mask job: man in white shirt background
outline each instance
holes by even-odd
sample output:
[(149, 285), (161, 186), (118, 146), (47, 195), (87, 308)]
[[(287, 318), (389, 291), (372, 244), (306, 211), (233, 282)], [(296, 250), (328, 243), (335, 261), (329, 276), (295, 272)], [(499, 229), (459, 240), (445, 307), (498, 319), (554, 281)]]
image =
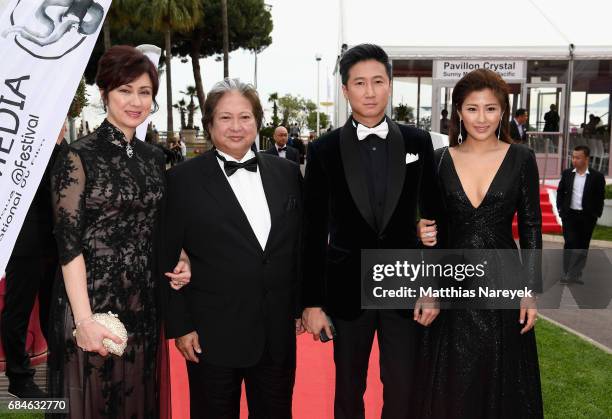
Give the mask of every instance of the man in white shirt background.
[(579, 145), (572, 151), (572, 167), (563, 171), (557, 192), (556, 206), (562, 219), (564, 240), (563, 275), (560, 283), (567, 284), (585, 284), (581, 278), (587, 259), (588, 250), (591, 238), (597, 219), (602, 215), (605, 192), (605, 179), (603, 174), (589, 167), (590, 150), (587, 146)]

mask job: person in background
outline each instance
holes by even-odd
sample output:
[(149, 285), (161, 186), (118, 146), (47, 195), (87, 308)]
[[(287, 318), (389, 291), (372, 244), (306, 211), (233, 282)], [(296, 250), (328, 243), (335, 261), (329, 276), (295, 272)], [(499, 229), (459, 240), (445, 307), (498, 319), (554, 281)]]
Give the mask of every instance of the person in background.
[(304, 159), (306, 151), (305, 147), (300, 137), (299, 133), (297, 134), (293, 134), (289, 136), (288, 145), (298, 150), (300, 163), (304, 163)]
[(448, 126), (449, 122), (448, 117), (448, 110), (444, 108), (441, 112), (440, 127), (440, 133), (447, 135), (448, 135)]
[(558, 186), (556, 204), (558, 212), (562, 219), (564, 242), (563, 271), (562, 284), (583, 284), (582, 273), (587, 261), (588, 251), (593, 231), (597, 220), (602, 214), (605, 195), (605, 179), (603, 174), (589, 167), (590, 149), (584, 145), (578, 145), (572, 152), (572, 168), (564, 170)]
[(187, 157), (187, 147), (182, 137), (181, 139), (180, 137), (179, 142), (180, 152), (182, 160), (180, 161), (184, 161)]
[(68, 146), (64, 138), (66, 127), (64, 123), (58, 136), (48, 164), (29, 209), (6, 268), (6, 277), (4, 301), (4, 307), (1, 314), (0, 333), (6, 360), (6, 368), (5, 373), (9, 381), (8, 391), (12, 396), (20, 398), (41, 398), (46, 396), (33, 380), (35, 370), (30, 367), (30, 359), (26, 349), (27, 332), (31, 313), (38, 294), (40, 327), (44, 337), (48, 340), (48, 328), (51, 293), (58, 268), (57, 248), (53, 234), (53, 212), (51, 200), (50, 172), (60, 151)]
[(551, 104), (549, 111), (545, 113), (544, 118), (545, 124), (542, 132), (559, 132), (560, 127), (559, 125), (560, 121), (560, 117), (558, 113), (556, 104)]
[(515, 143), (522, 144), (526, 144), (527, 142), (526, 124), (528, 120), (528, 114), (526, 110), (522, 108), (515, 110), (514, 118), (510, 122), (509, 131), (510, 129), (510, 136), (514, 141)]
[(299, 151), (293, 147), (287, 145), (288, 139), (288, 133), (285, 127), (279, 126), (274, 130), (273, 137), (275, 144), (265, 151), (266, 153), (278, 156), (293, 161), (299, 165), (300, 163), (300, 158)]

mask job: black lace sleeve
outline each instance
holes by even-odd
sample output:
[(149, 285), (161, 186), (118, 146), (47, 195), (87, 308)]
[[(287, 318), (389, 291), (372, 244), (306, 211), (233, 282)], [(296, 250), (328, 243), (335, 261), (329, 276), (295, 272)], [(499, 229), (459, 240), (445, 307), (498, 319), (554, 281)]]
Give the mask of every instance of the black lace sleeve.
[(54, 234), (57, 242), (60, 264), (65, 265), (82, 253), (83, 226), (84, 194), (86, 176), (82, 162), (78, 154), (66, 146), (59, 154), (52, 171), (51, 178), (52, 197), (55, 222)]
[(517, 207), (519, 239), (523, 261), (523, 265), (526, 276), (525, 281), (527, 287), (537, 292), (541, 292), (541, 264), (542, 234), (541, 229), (542, 221), (540, 204), (539, 185), (539, 175), (535, 155), (532, 150), (525, 150), (525, 159), (522, 165), (520, 175), (520, 186)]

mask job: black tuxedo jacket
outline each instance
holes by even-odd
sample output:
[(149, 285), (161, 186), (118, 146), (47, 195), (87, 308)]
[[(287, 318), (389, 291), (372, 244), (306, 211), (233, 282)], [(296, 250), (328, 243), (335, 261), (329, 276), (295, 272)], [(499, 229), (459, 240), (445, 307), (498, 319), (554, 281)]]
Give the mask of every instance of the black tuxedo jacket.
[[(296, 163), (299, 165), (300, 164), (300, 160), (299, 151), (295, 148), (288, 145), (287, 144), (286, 157), (287, 159)], [(265, 149), (265, 153), (277, 156), (279, 156), (278, 151), (275, 145), (274, 145), (266, 150)]]
[[(361, 312), (360, 261), (361, 249), (397, 249), (418, 247), (416, 232), (417, 208), (423, 218), (436, 219), (441, 207), (437, 183), (431, 138), (427, 132), (414, 128), (397, 124), (387, 118), (389, 124), (387, 166), (387, 185), (382, 227), (377, 229), (374, 214), (370, 203), (366, 177), (362, 163), (358, 141), (350, 119), (345, 126), (325, 134), (309, 146), (304, 187), (304, 225), (303, 282), (302, 301), (304, 307), (322, 307), (328, 314), (349, 320), (357, 317)], [(406, 164), (406, 153), (417, 155), (419, 160)]]
[(195, 330), (198, 334), (203, 353), (202, 358), (211, 364), (235, 368), (251, 366), (258, 362), (265, 347), (276, 360), (295, 356), (295, 329), (294, 320), (298, 315), (300, 216), (302, 209), (301, 174), (296, 164), (257, 152), (258, 165), (271, 217), (271, 228), (265, 249), (261, 247), (213, 152), (209, 151), (167, 171), (168, 192), (163, 227), (164, 272), (169, 272), (177, 262), (182, 247), (190, 258), (192, 272), (191, 283), (178, 291), (171, 289), (164, 277), (166, 305), (164, 312), (167, 338), (179, 337)]
[(523, 128), (523, 135), (521, 136), (519, 132), (518, 125), (514, 119), (513, 118), (510, 122), (510, 135), (513, 140), (517, 143), (521, 143), (523, 144), (527, 142), (527, 136), (525, 128)]
[[(599, 218), (602, 214), (605, 195), (605, 179), (603, 174), (593, 169), (589, 168), (589, 173), (586, 178), (585, 183), (582, 200), (583, 213), (595, 218)], [(570, 208), (575, 174), (572, 167), (563, 171), (559, 185), (558, 184), (556, 203), (557, 209), (561, 217), (565, 216)]]

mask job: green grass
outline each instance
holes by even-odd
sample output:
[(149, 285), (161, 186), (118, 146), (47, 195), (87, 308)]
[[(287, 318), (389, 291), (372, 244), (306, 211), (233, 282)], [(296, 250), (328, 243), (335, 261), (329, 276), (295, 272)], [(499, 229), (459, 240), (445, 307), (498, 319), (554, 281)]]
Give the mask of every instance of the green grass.
[(595, 240), (601, 240), (612, 241), (612, 227), (606, 226), (596, 225), (596, 226), (593, 233), (592, 239)]
[(45, 415), (42, 413), (18, 413), (2, 411), (1, 413), (0, 411), (0, 418), (5, 419), (44, 419)]
[[(600, 225), (596, 225), (594, 231), (593, 230), (592, 240), (597, 240), (612, 241), (612, 227), (604, 226)], [(546, 234), (562, 236), (562, 233), (559, 233), (556, 232), (552, 233), (546, 233)]]
[(612, 378), (612, 355), (604, 352), (579, 338), (548, 322), (542, 320), (538, 323), (536, 332), (544, 403), (545, 419), (599, 419), (612, 418), (612, 399), (610, 395), (610, 385)]

